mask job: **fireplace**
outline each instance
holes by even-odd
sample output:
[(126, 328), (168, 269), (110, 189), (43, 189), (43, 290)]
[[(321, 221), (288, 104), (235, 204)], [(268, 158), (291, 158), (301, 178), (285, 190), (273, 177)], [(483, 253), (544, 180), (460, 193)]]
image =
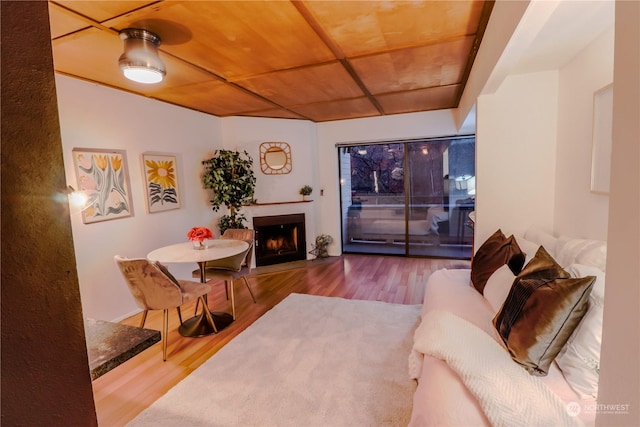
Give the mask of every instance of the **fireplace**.
[(255, 231), (255, 252), (256, 266), (264, 266), (293, 261), (306, 259), (305, 214), (297, 214), (253, 217), (253, 227)]

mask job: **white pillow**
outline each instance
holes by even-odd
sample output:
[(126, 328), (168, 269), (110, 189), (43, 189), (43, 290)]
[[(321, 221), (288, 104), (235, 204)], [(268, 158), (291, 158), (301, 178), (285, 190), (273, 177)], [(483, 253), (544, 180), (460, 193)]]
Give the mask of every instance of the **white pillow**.
[(557, 260), (555, 252), (556, 250), (557, 238), (551, 234), (540, 229), (532, 225), (525, 233), (524, 237), (529, 240), (538, 244), (544, 246), (547, 251), (553, 258)]
[(557, 357), (556, 361), (565, 378), (573, 390), (582, 398), (597, 398), (598, 388), (602, 327), (603, 313), (605, 273), (596, 267), (574, 264), (565, 269), (574, 277), (596, 276), (596, 279), (589, 298), (589, 307), (586, 314), (573, 332), (566, 344)]
[(499, 268), (489, 277), (483, 290), (483, 294), (489, 303), (493, 310), (493, 316), (495, 316), (502, 306), (512, 286), (516, 276), (512, 272), (507, 264), (505, 264)]
[(601, 306), (604, 306), (605, 286), (605, 272), (598, 268), (593, 266), (578, 264), (577, 263), (568, 266), (564, 269), (573, 277), (595, 276), (597, 280), (595, 282), (590, 294), (590, 304), (592, 299)]
[(598, 241), (597, 240), (597, 244), (580, 253), (576, 258), (576, 263), (592, 266), (596, 267), (603, 271), (606, 271), (606, 267), (607, 247), (606, 242)]
[(534, 257), (537, 251), (540, 246), (540, 244), (534, 242), (524, 238), (525, 237), (516, 237), (516, 242), (520, 248), (525, 254), (525, 265)]
[(554, 249), (556, 252), (556, 259), (561, 266), (565, 267), (575, 263), (597, 267), (604, 272), (606, 265), (606, 242), (597, 240), (580, 239), (564, 236), (560, 236), (557, 240), (556, 246)]

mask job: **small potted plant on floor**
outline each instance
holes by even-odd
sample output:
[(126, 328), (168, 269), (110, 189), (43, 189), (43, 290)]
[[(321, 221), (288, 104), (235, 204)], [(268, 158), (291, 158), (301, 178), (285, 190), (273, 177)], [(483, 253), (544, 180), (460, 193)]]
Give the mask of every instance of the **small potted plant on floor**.
[(315, 240), (315, 244), (313, 246), (313, 250), (309, 253), (316, 256), (316, 258), (325, 258), (329, 256), (327, 249), (327, 246), (333, 242), (333, 238), (329, 235), (325, 234), (322, 234), (317, 236)]
[(312, 192), (312, 187), (309, 186), (309, 185), (305, 185), (299, 189), (299, 194), (302, 195), (303, 200), (306, 200), (306, 197), (310, 195)]

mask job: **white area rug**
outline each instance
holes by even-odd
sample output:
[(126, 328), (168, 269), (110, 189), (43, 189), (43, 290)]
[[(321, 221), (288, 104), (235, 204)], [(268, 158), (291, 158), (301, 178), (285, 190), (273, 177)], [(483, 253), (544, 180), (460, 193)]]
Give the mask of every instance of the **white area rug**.
[(408, 356), (411, 351), (414, 331), (418, 324), (420, 307), (349, 299), (292, 294), (235, 338), (221, 350), (132, 421), (129, 426), (288, 426), (304, 427), (323, 426), (405, 426), (409, 423), (415, 384), (408, 376)]

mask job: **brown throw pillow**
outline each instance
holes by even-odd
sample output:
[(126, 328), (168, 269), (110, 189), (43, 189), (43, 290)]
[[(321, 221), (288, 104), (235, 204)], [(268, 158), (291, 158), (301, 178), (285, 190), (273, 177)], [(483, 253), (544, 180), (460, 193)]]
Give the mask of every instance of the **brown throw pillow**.
[(533, 375), (543, 376), (547, 374), (549, 367), (587, 311), (589, 295), (595, 281), (595, 277), (573, 278), (557, 264), (544, 248), (540, 247), (534, 257), (517, 276), (511, 289), (501, 309), (493, 320), (495, 326), (513, 359)]
[(501, 230), (499, 229), (485, 241), (474, 255), (471, 266), (471, 281), (476, 290), (482, 293), (489, 277), (499, 268), (506, 263), (515, 276), (521, 271), (526, 255), (522, 252), (513, 236), (506, 238)]

